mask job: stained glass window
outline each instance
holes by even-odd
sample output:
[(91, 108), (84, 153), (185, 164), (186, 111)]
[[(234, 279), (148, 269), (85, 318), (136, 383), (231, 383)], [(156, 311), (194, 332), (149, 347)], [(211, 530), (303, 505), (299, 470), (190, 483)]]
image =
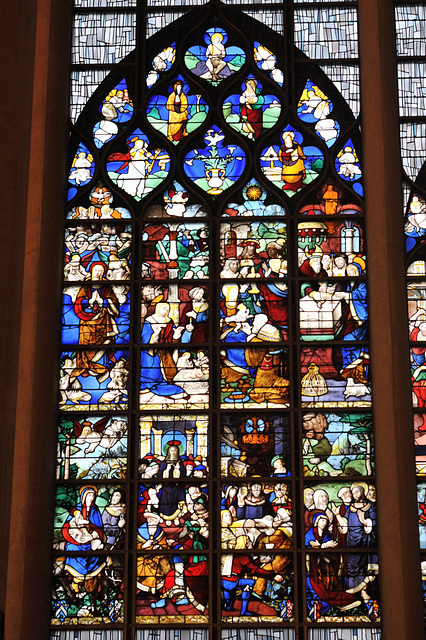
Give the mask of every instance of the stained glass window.
[[(299, 632), (312, 640), (380, 637), (380, 603), (376, 516), (375, 464), (370, 369), (361, 133), (358, 120), (359, 104), (357, 18), (353, 2), (337, 7), (298, 7), (290, 11), (209, 4), (200, 8), (155, 2), (114, 2), (76, 3), (72, 69), (71, 126), (65, 235), (52, 602), (52, 639), (201, 640), (236, 637), (245, 640), (294, 640)], [(287, 47), (282, 34), (294, 33), (294, 46)]]
[[(404, 225), (406, 252), (408, 329), (409, 333), (411, 378), (413, 397), (413, 416), (417, 486), (418, 520), (420, 547), (422, 551), (426, 549), (425, 489), (424, 476), (426, 472), (424, 450), (425, 415), (424, 411), (425, 401), (423, 374), (424, 365), (425, 317), (424, 309), (426, 305), (425, 287), (426, 283), (426, 266), (424, 248), (424, 236), (426, 232), (426, 225), (422, 216), (425, 209), (425, 128), (423, 103), (426, 86), (422, 74), (424, 63), (424, 53), (425, 7), (420, 5), (402, 4), (395, 9), (397, 44), (401, 156), (403, 169), (402, 183), (404, 198)], [(421, 559), (422, 590), (425, 603), (426, 566), (422, 552)]]

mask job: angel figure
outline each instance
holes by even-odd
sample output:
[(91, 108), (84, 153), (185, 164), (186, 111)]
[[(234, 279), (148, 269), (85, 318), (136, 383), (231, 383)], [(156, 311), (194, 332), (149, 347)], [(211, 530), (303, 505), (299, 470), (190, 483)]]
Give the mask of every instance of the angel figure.
[(80, 151), (76, 156), (73, 161), (72, 166), (73, 170), (69, 173), (69, 180), (75, 180), (75, 182), (78, 186), (85, 183), (91, 179), (91, 167), (93, 160), (92, 154), (82, 151)]
[[(85, 455), (93, 452), (99, 446), (105, 449), (112, 449), (117, 443), (127, 432), (127, 425), (125, 421), (115, 418), (111, 420), (109, 416), (100, 419), (93, 423), (87, 421), (79, 422), (75, 417), (73, 420), (73, 432), (76, 439), (76, 443), (81, 445), (88, 444), (85, 450)], [(108, 421), (110, 423), (107, 427)]]

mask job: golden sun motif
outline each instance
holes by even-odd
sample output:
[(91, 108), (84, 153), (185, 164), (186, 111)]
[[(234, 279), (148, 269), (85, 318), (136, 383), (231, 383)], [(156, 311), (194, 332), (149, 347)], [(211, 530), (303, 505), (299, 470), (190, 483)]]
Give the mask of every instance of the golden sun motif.
[(246, 196), (248, 200), (252, 201), (256, 201), (260, 199), (262, 195), (262, 190), (259, 186), (255, 185), (251, 185), (253, 186), (248, 187), (246, 191)]

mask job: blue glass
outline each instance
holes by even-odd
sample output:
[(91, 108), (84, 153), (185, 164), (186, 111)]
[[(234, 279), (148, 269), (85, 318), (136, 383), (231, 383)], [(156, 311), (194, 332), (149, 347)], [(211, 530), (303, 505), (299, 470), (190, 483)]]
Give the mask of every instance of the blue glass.
[(163, 218), (176, 217), (180, 218), (205, 217), (207, 213), (205, 206), (199, 203), (194, 203), (192, 196), (176, 179), (169, 188), (163, 193), (163, 200), (164, 204), (155, 204), (146, 208), (145, 215), (146, 218)]
[(284, 408), (289, 406), (289, 398), (288, 349), (281, 347), (274, 335), (269, 337), (269, 344), (245, 346), (247, 336), (239, 336), (240, 347), (222, 348), (221, 375), (221, 409), (251, 409), (256, 408), (263, 409), (280, 407)]
[(241, 94), (235, 94), (231, 95), (226, 98), (222, 108), (224, 117), (227, 123), (235, 130), (252, 140), (256, 140), (266, 128), (268, 129), (275, 125), (281, 113), (281, 105), (277, 97), (273, 95), (262, 95), (262, 84), (255, 77), (251, 76), (241, 84)]
[(187, 176), (198, 186), (212, 196), (218, 195), (231, 186), (242, 176), (246, 163), (245, 152), (237, 145), (224, 145), (225, 136), (219, 127), (213, 125), (207, 132), (204, 137), (207, 147), (200, 149), (194, 149), (185, 156), (184, 163), (184, 170)]
[(127, 408), (129, 365), (129, 355), (128, 351), (106, 349), (102, 346), (91, 344), (90, 348), (64, 351), (61, 358), (59, 386), (60, 398), (60, 410), (65, 411), (72, 411), (78, 408), (85, 411), (106, 410), (123, 410)]
[(181, 140), (199, 127), (206, 118), (209, 109), (207, 104), (200, 94), (193, 94), (190, 87), (180, 75), (168, 88), (168, 96), (160, 95), (153, 96), (149, 101), (147, 107), (147, 118), (151, 125), (165, 136), (172, 142), (177, 144)]
[(73, 187), (69, 189), (68, 198), (70, 200), (76, 195), (78, 191), (77, 187), (83, 186), (89, 183), (94, 174), (95, 164), (93, 157), (88, 148), (82, 143), (80, 143), (75, 154), (69, 173), (68, 180)]
[(274, 144), (262, 150), (260, 161), (262, 171), (267, 179), (274, 183), (277, 188), (281, 189), (290, 197), (317, 178), (323, 167), (324, 161), (323, 153), (318, 148), (311, 146), (302, 146), (303, 140), (302, 134), (289, 125), (283, 131), (281, 135), (282, 145)]
[(174, 42), (157, 54), (152, 61), (152, 68), (146, 77), (146, 82), (148, 89), (152, 87), (164, 73), (168, 71), (172, 66), (174, 64), (176, 52), (176, 42)]
[(338, 153), (335, 160), (335, 167), (338, 175), (346, 181), (352, 183), (354, 189), (359, 195), (363, 195), (362, 185), (358, 182), (362, 177), (362, 171), (360, 162), (354, 145), (351, 139), (349, 138)]
[(297, 112), (299, 117), (303, 122), (315, 125), (315, 132), (325, 142), (328, 147), (331, 147), (337, 139), (340, 132), (340, 126), (338, 122), (329, 116), (333, 109), (333, 104), (317, 85), (308, 79), (303, 92), (299, 100)]
[(223, 80), (240, 69), (245, 62), (246, 57), (244, 51), (240, 48), (234, 45), (226, 46), (228, 39), (228, 34), (222, 29), (218, 27), (208, 29), (204, 35), (204, 39), (207, 46), (197, 45), (189, 48), (185, 55), (185, 63), (188, 69), (197, 76), (207, 80), (214, 85), (218, 84)]
[[(93, 335), (98, 332), (102, 332), (104, 343), (109, 344), (113, 343), (118, 344), (128, 343), (129, 337), (130, 309), (130, 298), (127, 287), (111, 285), (104, 280), (100, 286), (89, 282), (64, 288), (63, 297), (62, 326), (62, 343), (69, 345), (78, 345), (82, 339), (82, 332), (89, 332)], [(99, 263), (92, 264), (93, 271)]]
[(301, 384), (302, 408), (371, 407), (370, 361), (368, 348), (357, 343), (349, 342), (342, 347), (334, 346), (325, 346), (320, 348), (302, 347), (301, 352)]
[(224, 216), (236, 217), (243, 216), (281, 216), (286, 215), (286, 211), (281, 205), (275, 204), (265, 204), (268, 195), (267, 191), (253, 177), (245, 186), (242, 191), (243, 203), (232, 202), (228, 203), (222, 214)]
[(284, 79), (283, 72), (277, 66), (277, 56), (262, 44), (254, 40), (254, 59), (259, 69), (268, 72), (270, 76), (279, 86), (283, 86)]
[(411, 249), (414, 245), (415, 241), (409, 243), (409, 238), (416, 238), (424, 236), (426, 233), (426, 201), (417, 193), (413, 192), (409, 201), (406, 215), (405, 232), (407, 239), (407, 249)]
[(119, 125), (127, 122), (133, 117), (133, 103), (129, 96), (126, 82), (124, 79), (114, 87), (104, 99), (99, 109), (104, 119), (97, 122), (93, 130), (94, 142), (97, 148), (101, 148), (105, 144), (115, 138), (119, 130)]
[(177, 408), (190, 409), (207, 409), (209, 400), (209, 359), (207, 351), (198, 349), (190, 351), (188, 349), (170, 350), (166, 346), (160, 345), (154, 348), (141, 350), (140, 409), (169, 409), (173, 406)]
[(109, 156), (107, 162), (108, 175), (115, 184), (137, 200), (142, 199), (163, 181), (168, 176), (170, 165), (170, 157), (166, 151), (158, 148), (149, 150), (149, 139), (140, 129), (136, 129), (126, 140), (128, 149), (127, 153), (115, 152)]

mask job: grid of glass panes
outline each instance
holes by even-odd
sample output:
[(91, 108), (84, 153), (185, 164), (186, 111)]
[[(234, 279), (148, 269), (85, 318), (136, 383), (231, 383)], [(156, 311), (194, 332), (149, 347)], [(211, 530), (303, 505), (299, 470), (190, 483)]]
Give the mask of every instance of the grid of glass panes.
[[(374, 474), (367, 322), (368, 318), (359, 129), (353, 114), (359, 112), (356, 11), (352, 2), (332, 8), (305, 5), (293, 11), (282, 5), (273, 10), (243, 3), (241, 15), (211, 7), (184, 20), (193, 3), (149, 3), (97, 0), (76, 3), (71, 104), (72, 131), (65, 246), (63, 319), (52, 623), (52, 638), (159, 640), (238, 637), (242, 640), (293, 640), (297, 624), (311, 640), (380, 637)], [(288, 54), (277, 34), (294, 34), (296, 49)], [(139, 24), (151, 40), (133, 50)], [(134, 60), (145, 61), (145, 72), (134, 71)], [(296, 550), (300, 550), (304, 569), (297, 573)], [(318, 58), (321, 67), (309, 62), (304, 54)], [(272, 27), (269, 33), (253, 17)]]
[[(420, 548), (426, 550), (425, 492), (426, 488), (425, 478), (426, 472), (424, 450), (426, 417), (425, 413), (424, 374), (426, 330), (426, 258), (422, 244), (426, 229), (422, 216), (426, 208), (425, 156), (426, 124), (424, 105), (425, 83), (423, 73), (425, 55), (424, 36), (426, 25), (426, 5), (422, 3), (401, 3), (396, 6), (395, 11), (398, 63), (398, 77), (401, 155), (403, 168), (404, 225), (407, 261), (407, 295), (411, 374), (413, 394), (414, 420), (414, 434), (416, 458), (417, 490)], [(424, 554), (421, 555), (421, 566), (423, 585), (426, 577), (426, 566)]]

